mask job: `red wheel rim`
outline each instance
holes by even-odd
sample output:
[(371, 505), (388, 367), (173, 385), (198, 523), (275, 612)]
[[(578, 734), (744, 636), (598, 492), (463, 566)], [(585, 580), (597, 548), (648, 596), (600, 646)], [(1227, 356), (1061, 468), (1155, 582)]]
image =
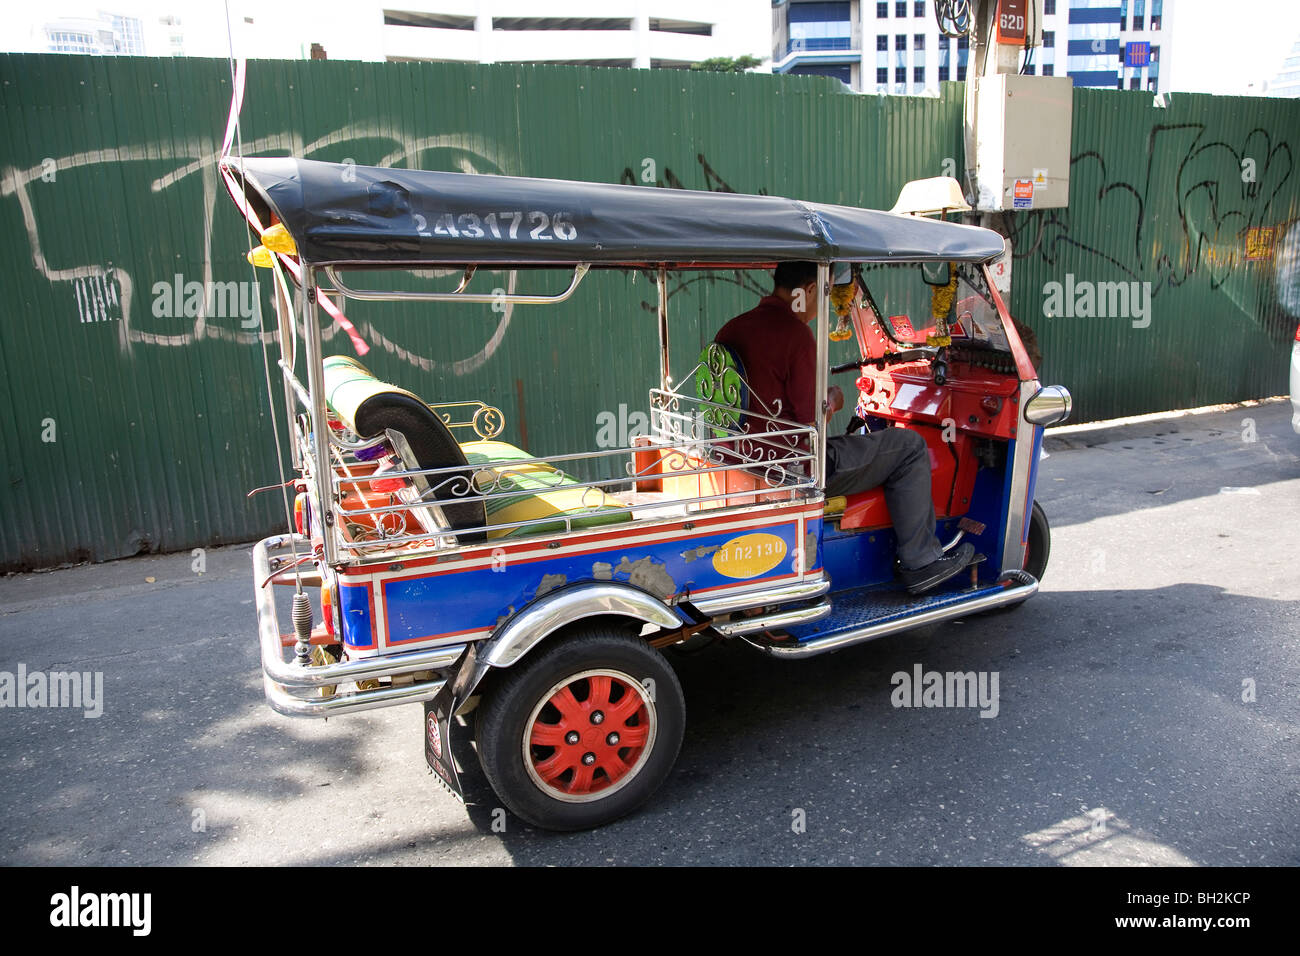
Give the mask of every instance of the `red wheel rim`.
[(554, 685), (539, 701), (524, 728), (523, 759), (532, 781), (548, 795), (566, 802), (585, 802), (606, 797), (629, 783), (641, 769), (652, 748), (656, 730), (656, 716), (652, 699), (640, 682), (620, 671), (600, 669), (575, 674)]

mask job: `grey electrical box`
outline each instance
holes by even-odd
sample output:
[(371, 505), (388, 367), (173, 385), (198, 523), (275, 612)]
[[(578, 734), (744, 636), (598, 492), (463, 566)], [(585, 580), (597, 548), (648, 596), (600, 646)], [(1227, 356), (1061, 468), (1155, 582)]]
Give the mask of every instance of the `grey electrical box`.
[(1068, 77), (1049, 77), (1004, 73), (976, 79), (976, 159), (977, 209), (981, 211), (1006, 211), (1064, 207), (1068, 205), (1072, 118), (1072, 80)]

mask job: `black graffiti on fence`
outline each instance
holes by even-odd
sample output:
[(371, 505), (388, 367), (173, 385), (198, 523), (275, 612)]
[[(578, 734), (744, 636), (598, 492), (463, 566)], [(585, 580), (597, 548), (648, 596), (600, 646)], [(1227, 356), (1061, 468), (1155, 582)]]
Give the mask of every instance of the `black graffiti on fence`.
[[(669, 301), (692, 286), (702, 282), (711, 287), (718, 283), (732, 284), (760, 296), (768, 292), (750, 271), (736, 270), (721, 272), (711, 271), (689, 274), (677, 272), (670, 275), (665, 299)], [(675, 189), (690, 189), (670, 167), (664, 166), (663, 178), (658, 178), (652, 183), (641, 183), (632, 167), (625, 167), (620, 176), (620, 184)], [(703, 153), (698, 153), (696, 159), (705, 182), (704, 189), (708, 191), (734, 193), (739, 192), (713, 168)], [(640, 306), (645, 312), (657, 312), (657, 301), (641, 300)], [(764, 186), (757, 190), (757, 195), (768, 195), (768, 191)], [(654, 281), (653, 273), (643, 270), (643, 274)]]
[[(1070, 209), (1050, 209), (1003, 217), (1007, 235), (1012, 239), (1015, 259), (1027, 260), (1039, 255), (1048, 265), (1055, 265), (1065, 250), (1075, 249), (1104, 262), (1133, 279), (1151, 281), (1153, 297), (1166, 286), (1178, 287), (1202, 269), (1209, 272), (1210, 289), (1217, 290), (1243, 261), (1250, 230), (1288, 225), (1290, 211), (1276, 212), (1271, 206), (1295, 171), (1291, 146), (1285, 139), (1275, 144), (1267, 131), (1257, 126), (1244, 138), (1240, 150), (1220, 139), (1204, 143), (1205, 123), (1157, 125), (1148, 137), (1146, 175), (1140, 183), (1110, 178), (1105, 157), (1099, 150), (1082, 151), (1071, 159), (1072, 186), (1092, 166), (1102, 182), (1094, 196), (1083, 196), (1075, 189), (1075, 200), (1094, 202), (1102, 209), (1089, 223), (1089, 238), (1076, 236)], [(1166, 213), (1176, 215), (1181, 229), (1181, 248), (1166, 250), (1143, 238), (1150, 220)], [(1178, 148), (1178, 139), (1188, 139), (1172, 183), (1157, 176), (1157, 160), (1162, 150)], [(1119, 228), (1128, 231), (1124, 247), (1095, 239), (1110, 209)], [(1246, 159), (1253, 161), (1253, 176), (1242, 175)]]
[[(639, 181), (632, 167), (625, 167), (621, 173), (619, 182), (624, 185), (653, 186), (661, 188), (689, 189), (670, 167), (664, 166), (663, 179), (656, 179), (653, 183)], [(703, 153), (698, 153), (696, 159), (704, 176), (706, 184), (704, 188), (708, 191), (734, 193), (739, 192), (734, 188), (714, 170)], [(757, 190), (757, 195), (768, 195), (768, 190), (764, 187)]]

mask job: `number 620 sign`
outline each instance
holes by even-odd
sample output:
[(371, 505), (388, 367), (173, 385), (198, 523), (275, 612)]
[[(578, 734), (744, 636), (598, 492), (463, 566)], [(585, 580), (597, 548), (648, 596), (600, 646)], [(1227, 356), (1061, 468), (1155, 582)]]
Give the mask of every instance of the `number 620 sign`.
[(997, 43), (1020, 46), (1024, 46), (1026, 35), (1026, 19), (1027, 9), (1034, 0), (999, 0), (998, 5), (997, 30)]

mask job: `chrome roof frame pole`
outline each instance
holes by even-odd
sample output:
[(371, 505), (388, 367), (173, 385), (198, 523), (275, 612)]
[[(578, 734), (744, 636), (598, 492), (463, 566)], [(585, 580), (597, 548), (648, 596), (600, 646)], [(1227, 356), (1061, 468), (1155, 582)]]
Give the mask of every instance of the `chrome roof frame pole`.
[(817, 439), (814, 479), (818, 489), (824, 489), (826, 480), (826, 450), (828, 423), (826, 412), (829, 407), (827, 398), (828, 378), (828, 346), (831, 279), (831, 264), (821, 261), (818, 265), (818, 282), (816, 368), (816, 389), (815, 396), (818, 415), (815, 424)]
[(670, 364), (668, 318), (667, 272), (665, 264), (658, 267), (656, 279), (657, 293), (657, 308), (660, 362), (660, 387), (666, 391), (672, 391), (672, 382)]
[(336, 515), (333, 484), (333, 470), (329, 444), (329, 430), (325, 396), (322, 342), (318, 313), (316, 276), (314, 267), (304, 264), (302, 269), (303, 319), (309, 395), (311, 403), (310, 413), (311, 443), (314, 457), (312, 478), (317, 494), (318, 515), (324, 546), (323, 558), (326, 566), (333, 567), (337, 562), (336, 544), (334, 534)]

